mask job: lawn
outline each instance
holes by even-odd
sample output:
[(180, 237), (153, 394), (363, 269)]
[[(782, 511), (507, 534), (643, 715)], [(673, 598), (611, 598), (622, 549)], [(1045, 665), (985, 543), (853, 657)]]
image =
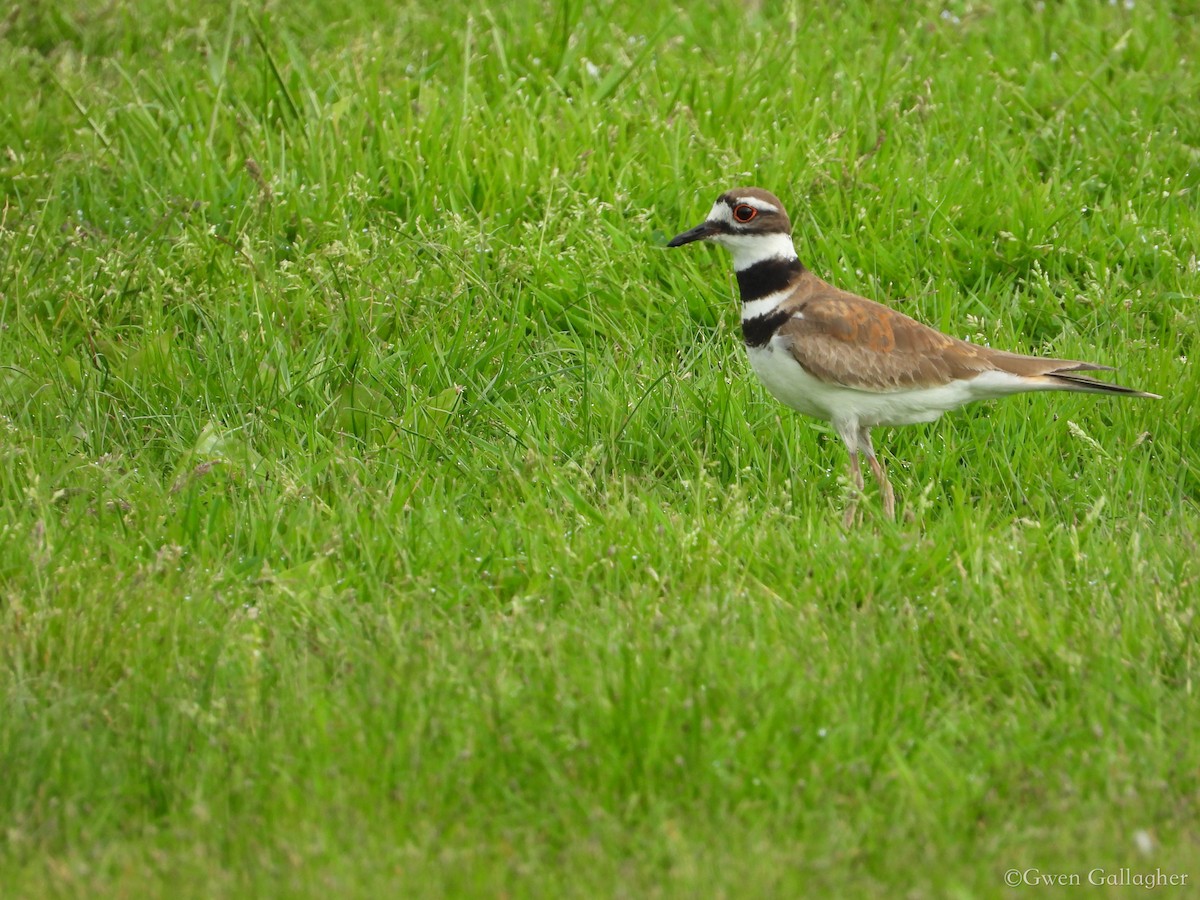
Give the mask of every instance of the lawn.
[[(5, 897), (984, 897), (1047, 893), (1005, 879), (1077, 878), (1089, 897), (1147, 893), (1119, 883), (1149, 872), (1187, 880), (1151, 893), (1187, 897), (1200, 881), (1200, 617), (1200, 379), (1192, 363), (1200, 330), (1200, 35), (1192, 2), (640, 3), (106, 2), (15, 4), (0, 24), (0, 889)], [(845, 453), (830, 428), (781, 408), (752, 377), (742, 347), (730, 260), (717, 249), (665, 250), (665, 239), (699, 221), (723, 189), (765, 186), (789, 205), (799, 254), (816, 273), (958, 336), (1009, 349), (1113, 364), (1120, 383), (1164, 395), (1159, 401), (1045, 393), (968, 407), (937, 423), (875, 432), (898, 495), (899, 520), (887, 522), (870, 487), (859, 527), (843, 530)]]

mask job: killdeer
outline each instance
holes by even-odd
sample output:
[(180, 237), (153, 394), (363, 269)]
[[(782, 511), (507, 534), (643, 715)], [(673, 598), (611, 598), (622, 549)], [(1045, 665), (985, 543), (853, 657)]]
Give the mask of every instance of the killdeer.
[(859, 457), (864, 454), (882, 493), (885, 516), (895, 518), (895, 497), (886, 473), (874, 453), (870, 429), (934, 421), (944, 413), (970, 402), (1028, 391), (1051, 390), (1109, 394), (1159, 399), (1158, 395), (1100, 381), (1080, 372), (1112, 371), (1111, 367), (1079, 361), (1031, 357), (978, 346), (946, 335), (888, 307), (830, 285), (809, 271), (798, 258), (791, 237), (791, 223), (779, 199), (759, 188), (737, 188), (720, 195), (703, 223), (671, 239), (668, 248), (703, 240), (714, 241), (731, 251), (742, 302), (741, 328), (752, 367), (773, 397), (799, 412), (830, 422), (848, 449), (850, 476), (857, 492), (845, 512), (845, 525), (853, 523), (857, 499), (864, 487)]

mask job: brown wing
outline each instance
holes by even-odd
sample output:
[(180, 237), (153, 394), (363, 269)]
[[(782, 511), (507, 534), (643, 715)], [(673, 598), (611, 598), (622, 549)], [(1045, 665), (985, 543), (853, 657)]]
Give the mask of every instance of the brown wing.
[(822, 380), (866, 391), (887, 392), (915, 387), (933, 387), (960, 379), (969, 379), (985, 371), (998, 370), (1029, 377), (1108, 368), (1078, 361), (1032, 357), (998, 351), (957, 340), (890, 308), (832, 287), (808, 273), (786, 305), (793, 316), (778, 329), (778, 334), (790, 339), (790, 352), (801, 366)]

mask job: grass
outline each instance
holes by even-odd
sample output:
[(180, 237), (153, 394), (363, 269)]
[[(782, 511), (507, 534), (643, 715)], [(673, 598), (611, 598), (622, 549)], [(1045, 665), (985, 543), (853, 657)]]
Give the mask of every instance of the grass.
[[(1165, 871), (1200, 880), (1196, 599), (1200, 594), (1196, 378), (1200, 50), (1191, 4), (708, 4), (206, 3), (25, 3), (0, 23), (0, 185), (0, 880), (6, 896), (992, 896), (1008, 894), (1003, 872)], [(969, 408), (941, 422), (877, 434), (899, 495), (901, 522), (882, 522), (874, 495), (863, 528), (841, 530), (844, 454), (830, 430), (778, 407), (748, 374), (728, 260), (715, 251), (664, 252), (664, 238), (695, 223), (722, 189), (741, 182), (769, 187), (791, 207), (801, 256), (817, 272), (958, 335), (1004, 347), (1114, 364), (1123, 383), (1165, 395), (1159, 402), (1041, 394)]]

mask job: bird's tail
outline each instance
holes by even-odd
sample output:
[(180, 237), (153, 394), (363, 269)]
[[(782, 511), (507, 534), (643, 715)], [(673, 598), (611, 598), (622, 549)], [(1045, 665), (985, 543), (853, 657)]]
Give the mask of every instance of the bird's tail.
[(1028, 379), (1046, 390), (1057, 390), (1161, 399), (1160, 395), (1128, 388), (1079, 373), (1091, 372), (1114, 371), (1112, 367), (1082, 361), (1029, 356), (994, 350), (987, 357), (990, 364), (996, 369)]
[(1130, 388), (1117, 384), (1106, 382), (1070, 371), (1054, 371), (1043, 374), (1049, 386), (1062, 390), (1080, 392), (1117, 395), (1155, 399), (1161, 399), (1160, 395)]

